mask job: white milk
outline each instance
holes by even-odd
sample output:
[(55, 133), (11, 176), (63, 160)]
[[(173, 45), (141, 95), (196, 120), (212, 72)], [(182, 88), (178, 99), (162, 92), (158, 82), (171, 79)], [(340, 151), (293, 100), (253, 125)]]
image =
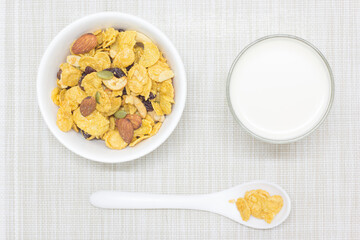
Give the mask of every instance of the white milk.
[(234, 66), (229, 85), (229, 96), (234, 113), (245, 127), (256, 135), (270, 140), (281, 141), (290, 140), (301, 136), (312, 130), (323, 118), (331, 101), (331, 77), (328, 69), (323, 59), (313, 48), (299, 40), (285, 37), (275, 37), (258, 42), (246, 50)]

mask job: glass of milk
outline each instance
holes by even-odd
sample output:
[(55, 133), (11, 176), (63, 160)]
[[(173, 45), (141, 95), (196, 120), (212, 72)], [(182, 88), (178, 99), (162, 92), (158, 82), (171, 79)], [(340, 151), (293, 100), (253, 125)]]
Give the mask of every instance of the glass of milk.
[(230, 69), (227, 81), (227, 98), (231, 112), (242, 127), (255, 137), (264, 141), (274, 143), (287, 143), (296, 141), (306, 136), (319, 127), (329, 113), (334, 97), (334, 82), (331, 69), (327, 61), (320, 51), (310, 43), (297, 37), (288, 35), (272, 35), (260, 39), (250, 44), (238, 55)]

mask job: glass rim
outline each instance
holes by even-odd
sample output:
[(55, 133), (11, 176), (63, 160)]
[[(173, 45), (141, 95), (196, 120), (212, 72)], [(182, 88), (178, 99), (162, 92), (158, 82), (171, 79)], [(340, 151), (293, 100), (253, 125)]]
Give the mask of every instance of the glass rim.
[[(296, 36), (287, 34), (275, 34), (271, 35), (268, 35), (264, 37), (258, 39), (245, 46), (236, 57), (233, 62), (229, 70), (227, 78), (226, 89), (226, 95), (229, 108), (231, 112), (237, 123), (251, 135), (256, 138), (263, 141), (268, 143), (279, 144), (283, 144), (295, 142), (311, 134), (324, 122), (328, 115), (331, 109), (333, 103), (334, 97), (335, 87), (333, 74), (330, 66), (325, 56), (321, 53), (319, 49), (314, 46), (313, 44), (308, 41)], [(284, 38), (288, 38), (297, 40), (307, 45), (317, 52), (324, 62), (326, 66), (330, 76), (330, 98), (328, 101), (327, 109), (326, 110), (322, 117), (312, 128), (301, 135), (293, 138), (285, 139), (276, 139), (266, 138), (255, 133), (245, 126), (237, 116), (233, 108), (230, 98), (230, 83), (232, 74), (235, 66), (238, 61), (246, 51), (254, 45), (265, 40), (275, 38), (280, 38), (278, 37)]]

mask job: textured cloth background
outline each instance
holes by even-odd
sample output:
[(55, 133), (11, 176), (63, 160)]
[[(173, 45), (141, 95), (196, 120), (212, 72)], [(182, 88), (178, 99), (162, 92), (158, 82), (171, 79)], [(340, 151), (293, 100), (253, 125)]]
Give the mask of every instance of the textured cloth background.
[[(158, 0), (146, 1), (94, 1), (36, 0), (32, 1), (0, 0), (0, 70), (1, 74), (0, 87), (0, 239), (260, 239), (358, 239), (360, 235), (360, 105), (360, 5), (359, 1), (235, 1), (162, 1)], [(168, 140), (151, 154), (132, 162), (121, 164), (99, 164), (79, 157), (65, 149), (50, 133), (41, 117), (36, 100), (36, 72), (43, 53), (54, 36), (64, 27), (78, 18), (98, 11), (120, 11), (140, 16), (160, 28), (172, 41), (177, 48), (184, 62), (188, 78), (188, 90), (187, 103), (181, 122)], [(238, 126), (228, 109), (225, 94), (226, 77), (231, 64), (238, 52), (249, 43), (265, 35), (278, 33), (293, 34), (308, 40), (320, 49), (329, 61), (335, 77), (336, 91), (333, 109), (324, 124), (312, 135), (296, 143), (285, 145), (270, 145), (254, 139)], [(141, 191), (159, 193), (193, 194), (214, 192), (256, 179), (265, 179), (280, 184), (291, 196), (293, 209), (287, 221), (273, 229), (264, 231), (247, 228), (221, 216), (205, 212), (181, 210), (100, 210), (89, 205), (89, 194), (98, 190)]]

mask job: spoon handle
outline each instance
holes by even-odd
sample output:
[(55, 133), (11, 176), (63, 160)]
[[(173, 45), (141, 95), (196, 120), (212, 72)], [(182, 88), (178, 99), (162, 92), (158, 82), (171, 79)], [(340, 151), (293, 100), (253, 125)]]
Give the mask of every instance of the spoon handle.
[(189, 209), (210, 210), (206, 207), (210, 204), (211, 198), (207, 195), (171, 195), (153, 194), (145, 193), (127, 192), (105, 191), (100, 191), (92, 194), (90, 198), (91, 204), (95, 206), (100, 208), (117, 209), (170, 209), (168, 208), (177, 209)]

